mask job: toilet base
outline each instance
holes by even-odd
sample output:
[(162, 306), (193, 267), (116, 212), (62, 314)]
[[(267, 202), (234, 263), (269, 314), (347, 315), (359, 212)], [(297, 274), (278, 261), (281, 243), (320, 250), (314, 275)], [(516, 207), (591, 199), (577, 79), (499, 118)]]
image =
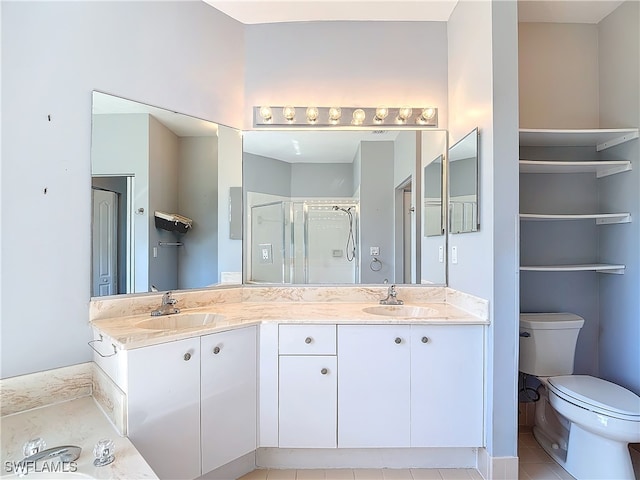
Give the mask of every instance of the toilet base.
[(569, 434), (569, 447), (566, 462), (562, 467), (578, 480), (587, 479), (603, 479), (634, 480), (635, 476), (627, 443), (611, 440), (594, 434), (582, 428), (573, 422)]

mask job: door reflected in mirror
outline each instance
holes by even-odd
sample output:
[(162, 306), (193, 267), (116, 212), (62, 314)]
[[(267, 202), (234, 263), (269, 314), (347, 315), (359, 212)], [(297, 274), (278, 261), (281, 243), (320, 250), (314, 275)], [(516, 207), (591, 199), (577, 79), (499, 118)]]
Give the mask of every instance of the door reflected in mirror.
[(479, 166), (478, 148), (479, 134), (477, 127), (449, 149), (449, 231), (453, 234), (474, 232), (479, 230), (480, 225), (479, 212), (479, 178), (478, 174)]
[[(232, 238), (229, 216), (231, 188), (241, 186), (241, 136), (239, 131), (207, 121), (99, 92), (93, 92), (91, 159), (92, 185), (92, 296), (97, 296), (197, 288), (220, 284), (227, 278), (241, 282), (242, 254), (241, 238)], [(155, 220), (156, 212), (166, 215), (178, 214), (192, 220), (192, 227), (182, 234)]]
[[(442, 222), (442, 160), (446, 152), (446, 132), (442, 130), (322, 130), (280, 130), (244, 131), (243, 150), (244, 226), (244, 277), (247, 284), (302, 284), (411, 283), (446, 284), (445, 260), (437, 252), (446, 245)], [(422, 216), (428, 198), (422, 193), (427, 185), (439, 185), (439, 199), (429, 197), (429, 215)], [(438, 223), (438, 237), (426, 242), (425, 222)], [(429, 195), (438, 195), (430, 189)]]

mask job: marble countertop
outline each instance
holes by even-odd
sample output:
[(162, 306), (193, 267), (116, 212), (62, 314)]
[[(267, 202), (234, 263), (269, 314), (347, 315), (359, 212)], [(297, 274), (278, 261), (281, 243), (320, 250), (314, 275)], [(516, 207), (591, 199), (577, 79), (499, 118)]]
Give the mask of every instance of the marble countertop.
[[(76, 399), (1, 417), (2, 435), (1, 442), (2, 478), (18, 478), (15, 473), (10, 472), (12, 463), (21, 461), (24, 457), (22, 450), (26, 441), (39, 437), (44, 439), (48, 448), (65, 445), (74, 445), (83, 448), (80, 457), (76, 462), (77, 470), (73, 473), (30, 473), (24, 478), (41, 479), (61, 478), (130, 479), (154, 479), (158, 478), (150, 467), (128, 439), (120, 436), (99, 408), (92, 397), (86, 396)], [(93, 447), (101, 438), (108, 438), (114, 442), (115, 462), (103, 467), (94, 467)], [(41, 472), (43, 466), (37, 466)]]
[[(447, 303), (412, 303), (404, 307), (417, 307), (429, 309), (428, 314), (420, 317), (379, 315), (365, 312), (364, 308), (377, 307), (377, 303), (317, 302), (241, 302), (215, 304), (205, 307), (182, 310), (179, 315), (194, 313), (213, 313), (218, 315), (207, 325), (158, 330), (140, 327), (139, 324), (152, 318), (166, 318), (164, 317), (151, 317), (149, 313), (138, 315), (116, 317), (94, 320), (90, 323), (98, 332), (109, 338), (110, 342), (118, 349), (126, 350), (146, 346), (202, 335), (265, 322), (323, 324), (321, 323), (345, 324), (361, 323), (366, 324), (392, 324), (405, 323), (428, 324), (489, 324), (489, 321)], [(101, 346), (97, 346), (102, 354), (114, 353), (109, 344)]]

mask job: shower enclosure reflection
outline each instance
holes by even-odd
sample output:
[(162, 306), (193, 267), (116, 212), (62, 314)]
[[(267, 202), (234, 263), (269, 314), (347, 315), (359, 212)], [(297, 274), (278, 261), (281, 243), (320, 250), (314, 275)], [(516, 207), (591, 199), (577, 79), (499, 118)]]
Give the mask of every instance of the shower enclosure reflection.
[[(442, 229), (442, 159), (446, 152), (446, 132), (442, 130), (392, 130), (340, 129), (286, 130), (281, 129), (243, 132), (244, 242), (244, 282), (249, 283), (309, 284), (373, 284), (387, 282), (398, 283), (446, 284), (445, 258), (438, 253), (445, 248), (446, 238)], [(429, 237), (422, 224), (432, 217), (440, 235)], [(426, 185), (436, 185), (439, 198), (426, 200), (422, 192)], [(429, 215), (423, 216), (424, 207), (429, 207)], [(435, 164), (432, 168), (425, 168), (430, 162)]]
[(359, 250), (357, 237), (358, 225), (358, 204), (352, 200), (346, 202), (340, 199), (328, 200), (300, 200), (269, 203), (252, 205), (249, 213), (251, 225), (250, 259), (248, 283), (357, 283), (359, 276)]

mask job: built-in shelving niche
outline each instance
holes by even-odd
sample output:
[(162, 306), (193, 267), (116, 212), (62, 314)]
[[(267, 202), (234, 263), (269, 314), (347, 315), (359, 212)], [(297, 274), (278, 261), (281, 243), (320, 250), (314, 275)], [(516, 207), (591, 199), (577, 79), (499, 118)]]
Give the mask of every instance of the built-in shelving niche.
[[(593, 147), (599, 152), (639, 137), (639, 129), (587, 129), (571, 130), (549, 129), (520, 129), (520, 145), (539, 147)], [(630, 161), (606, 160), (596, 161), (532, 160), (520, 159), (520, 174), (564, 174), (593, 173), (599, 178), (630, 171), (632, 167)], [(605, 225), (631, 222), (631, 216), (629, 212), (574, 214), (569, 213), (555, 214), (530, 212), (520, 214), (520, 221), (594, 221), (598, 225)], [(553, 272), (591, 271), (603, 273), (624, 274), (625, 265), (593, 263), (591, 264), (559, 265), (521, 265), (520, 271)]]

